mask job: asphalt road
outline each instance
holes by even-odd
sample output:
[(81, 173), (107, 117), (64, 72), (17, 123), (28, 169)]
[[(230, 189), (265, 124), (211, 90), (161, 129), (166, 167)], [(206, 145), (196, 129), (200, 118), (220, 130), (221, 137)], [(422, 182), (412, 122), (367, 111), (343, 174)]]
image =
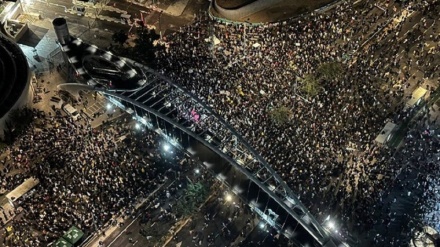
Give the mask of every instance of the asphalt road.
[[(163, 34), (178, 30), (178, 29), (194, 20), (194, 13), (200, 13), (201, 8), (206, 8), (205, 4), (198, 4), (195, 0), (190, 2), (181, 16), (174, 16), (163, 13), (161, 14), (159, 9), (155, 10), (134, 4), (130, 4), (125, 1), (119, 0), (115, 1), (110, 1), (109, 6), (125, 11), (134, 18), (141, 18), (141, 12), (146, 24), (154, 26), (162, 31)], [(120, 30), (130, 30), (130, 25), (110, 21), (97, 19), (66, 12), (66, 9), (71, 9), (74, 5), (71, 0), (41, 0), (25, 6), (26, 12), (39, 13), (43, 19), (53, 19), (57, 17), (65, 17), (70, 23), (74, 23), (87, 28), (95, 28), (112, 32)], [(121, 13), (106, 9), (99, 11), (99, 15), (116, 19), (120, 18)], [(90, 13), (98, 9), (87, 8), (86, 12)]]
[(81, 16), (64, 11), (69, 6), (74, 6), (71, 2), (65, 6), (60, 4), (65, 4), (66, 0), (59, 0), (63, 2), (57, 4), (51, 3), (53, 2), (46, 3), (38, 1), (26, 6), (26, 12), (40, 13), (42, 19), (53, 19), (58, 17), (62, 17), (66, 18), (69, 22), (77, 24), (86, 27), (93, 27), (102, 29), (113, 30), (118, 30), (122, 29), (127, 31), (130, 26), (119, 23), (102, 20), (91, 18), (85, 16)]

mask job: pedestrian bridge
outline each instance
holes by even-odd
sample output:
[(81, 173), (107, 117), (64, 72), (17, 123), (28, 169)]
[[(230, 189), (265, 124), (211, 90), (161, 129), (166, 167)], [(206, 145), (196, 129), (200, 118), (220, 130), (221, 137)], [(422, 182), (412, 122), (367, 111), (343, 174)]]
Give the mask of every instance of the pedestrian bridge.
[[(63, 90), (90, 90), (98, 92), (106, 96), (111, 102), (134, 116), (139, 123), (162, 134), (171, 144), (186, 150), (199, 157), (203, 164), (231, 189), (231, 191), (247, 203), (252, 210), (259, 215), (264, 222), (294, 241), (304, 246), (336, 246), (331, 236), (316, 220), (304, 206), (293, 192), (272, 168), (244, 139), (241, 135), (195, 95), (175, 83), (163, 75), (143, 65), (129, 59), (115, 56), (109, 52), (101, 50), (95, 46), (84, 43), (79, 38), (61, 47), (76, 75), (85, 83), (64, 84), (59, 86)], [(119, 83), (111, 83), (103, 78), (106, 73)], [(126, 77), (131, 75), (130, 80), (117, 79), (118, 75)], [(89, 69), (83, 67), (85, 60), (88, 64)], [(94, 68), (95, 73), (90, 73), (90, 67)], [(90, 62), (91, 57), (100, 58)], [(208, 158), (206, 153), (212, 153)], [(99, 78), (94, 77), (98, 72)]]

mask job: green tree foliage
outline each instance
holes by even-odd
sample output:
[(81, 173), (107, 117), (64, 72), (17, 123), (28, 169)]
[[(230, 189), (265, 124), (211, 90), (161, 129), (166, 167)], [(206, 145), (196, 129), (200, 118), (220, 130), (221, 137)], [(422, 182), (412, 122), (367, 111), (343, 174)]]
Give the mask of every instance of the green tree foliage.
[(147, 64), (151, 65), (156, 58), (155, 53), (162, 50), (164, 47), (156, 42), (160, 37), (160, 35), (156, 33), (154, 29), (140, 29), (137, 34), (137, 38), (134, 40), (135, 44), (133, 51), (133, 55), (135, 59)]
[(206, 185), (203, 184), (199, 182), (195, 183), (190, 183), (185, 191), (185, 193), (182, 198), (177, 204), (176, 207), (176, 211), (178, 215), (183, 216), (188, 216), (195, 212), (200, 205), (205, 201), (208, 195), (209, 191)]
[(318, 79), (318, 78), (311, 74), (307, 74), (303, 77), (305, 78), (300, 79), (300, 90), (304, 93), (309, 97), (313, 97), (316, 96), (320, 92), (322, 88)]
[(121, 46), (128, 40), (128, 36), (127, 33), (123, 30), (119, 30), (121, 31), (115, 32), (112, 36), (112, 40), (116, 43), (117, 43)]
[(320, 64), (317, 70), (317, 76), (318, 80), (323, 79), (321, 80), (332, 81), (341, 78), (344, 72), (343, 64), (338, 62), (327, 62), (329, 63), (324, 63)]
[(270, 116), (272, 120), (275, 124), (280, 126), (283, 125), (287, 124), (290, 120), (292, 116), (293, 113), (292, 112), (288, 107), (282, 106), (281, 107), (277, 107), (271, 110), (270, 112)]
[(34, 119), (34, 114), (32, 110), (28, 108), (23, 108), (19, 109), (15, 109), (9, 112), (9, 119), (6, 123), (5, 138), (5, 143), (7, 144), (11, 144), (17, 136), (21, 135), (29, 126), (33, 121)]

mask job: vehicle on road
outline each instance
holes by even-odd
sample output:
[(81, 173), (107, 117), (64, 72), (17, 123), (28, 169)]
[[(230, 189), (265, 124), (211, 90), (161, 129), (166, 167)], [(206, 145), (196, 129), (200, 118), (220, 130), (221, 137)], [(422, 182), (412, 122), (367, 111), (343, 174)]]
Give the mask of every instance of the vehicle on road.
[(76, 12), (78, 16), (84, 16), (85, 14), (86, 9), (85, 8), (84, 6), (76, 5), (74, 6), (73, 7), (73, 8)]
[(73, 120), (77, 121), (79, 118), (79, 114), (77, 110), (71, 105), (69, 104), (67, 104), (63, 106), (63, 110), (70, 116), (71, 116)]

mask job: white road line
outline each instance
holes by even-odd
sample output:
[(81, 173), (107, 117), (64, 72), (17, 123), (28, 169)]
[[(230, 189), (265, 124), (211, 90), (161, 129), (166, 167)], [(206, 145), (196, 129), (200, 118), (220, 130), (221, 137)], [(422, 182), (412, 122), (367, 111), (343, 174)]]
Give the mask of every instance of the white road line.
[(108, 244), (108, 246), (111, 246), (125, 231), (126, 233), (126, 231), (140, 216), (139, 214), (131, 223), (124, 228), (124, 230), (120, 232), (121, 233), (117, 235), (113, 240), (113, 241)]

